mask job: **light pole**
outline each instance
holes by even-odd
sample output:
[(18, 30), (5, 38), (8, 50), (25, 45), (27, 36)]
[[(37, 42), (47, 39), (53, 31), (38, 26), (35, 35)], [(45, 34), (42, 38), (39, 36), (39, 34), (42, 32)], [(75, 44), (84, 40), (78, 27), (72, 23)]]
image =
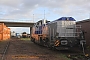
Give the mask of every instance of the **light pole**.
[(34, 21), (34, 13), (33, 15), (33, 23)]

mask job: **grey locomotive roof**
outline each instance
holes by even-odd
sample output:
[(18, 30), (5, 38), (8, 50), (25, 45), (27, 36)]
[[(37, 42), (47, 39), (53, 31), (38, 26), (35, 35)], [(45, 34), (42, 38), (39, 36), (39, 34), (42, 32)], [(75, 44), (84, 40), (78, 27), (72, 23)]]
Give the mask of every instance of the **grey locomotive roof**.
[(68, 20), (71, 21), (77, 21), (72, 17), (62, 17), (56, 20), (57, 21), (64, 21), (62, 20), (66, 21)]
[(72, 17), (62, 17), (60, 18), (48, 23), (47, 24), (55, 23), (57, 21), (77, 21)]

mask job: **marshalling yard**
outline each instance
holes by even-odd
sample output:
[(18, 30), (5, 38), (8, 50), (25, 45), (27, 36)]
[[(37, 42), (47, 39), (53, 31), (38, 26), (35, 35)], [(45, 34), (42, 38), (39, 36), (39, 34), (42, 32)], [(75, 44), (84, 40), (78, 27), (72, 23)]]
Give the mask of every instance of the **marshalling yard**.
[(90, 0), (52, 0), (0, 0), (0, 60), (90, 60)]
[[(10, 35), (10, 29), (3, 23), (2, 22), (0, 26), (2, 27), (0, 34), (0, 41), (1, 39), (0, 44), (0, 60), (90, 60), (90, 48), (88, 45), (86, 48), (84, 52), (83, 51), (82, 49), (78, 49), (74, 48), (76, 49), (67, 50), (63, 50), (49, 49), (48, 47), (42, 46), (38, 44), (32, 42), (30, 38), (19, 38), (15, 37), (11, 38)], [(78, 22), (78, 24), (81, 23), (83, 23), (82, 22)], [(87, 21), (83, 21), (84, 24), (84, 22), (88, 22)], [(89, 28), (88, 30), (87, 28), (87, 34), (88, 32)], [(87, 38), (85, 39), (88, 41), (89, 41)], [(85, 29), (84, 26), (83, 28)], [(82, 25), (83, 27), (83, 24)]]

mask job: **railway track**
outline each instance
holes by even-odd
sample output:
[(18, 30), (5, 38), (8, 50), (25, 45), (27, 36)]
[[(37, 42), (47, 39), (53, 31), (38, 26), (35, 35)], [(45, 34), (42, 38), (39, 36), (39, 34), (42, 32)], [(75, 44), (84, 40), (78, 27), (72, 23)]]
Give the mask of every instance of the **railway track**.
[[(16, 60), (14, 59), (18, 60), (22, 59), (21, 60), (23, 59), (26, 60), (30, 59), (28, 60), (32, 59), (30, 60), (34, 59), (37, 60), (42, 59), (40, 60), (44, 59), (42, 60), (48, 59), (46, 60), (51, 60), (52, 57), (54, 59), (52, 60), (57, 60), (55, 59), (60, 60), (66, 60), (68, 59), (61, 59), (61, 56), (65, 55), (64, 56), (64, 57), (62, 58), (67, 57), (72, 60), (90, 60), (88, 54), (84, 55), (83, 54), (83, 53), (78, 51), (74, 51), (75, 49), (71, 51), (70, 50), (66, 51), (54, 50), (56, 51), (52, 50), (48, 50), (47, 47), (40, 46), (36, 44), (30, 43), (29, 42), (31, 41), (25, 41), (17, 40), (18, 39), (14, 40), (8, 41), (6, 45), (2, 54), (2, 56), (0, 60), (14, 60), (12, 59)], [(22, 48), (23, 47), (25, 48)], [(37, 48), (34, 48), (35, 47)]]
[(67, 57), (73, 60), (90, 60), (90, 56), (87, 54), (83, 55), (85, 54), (81, 54), (77, 53), (79, 54), (69, 54)]
[(66, 56), (68, 56), (66, 57), (72, 60), (90, 60), (90, 57), (88, 53), (84, 53), (81, 51), (74, 50), (70, 51), (71, 50), (65, 51), (67, 50), (63, 50), (61, 51), (57, 51), (58, 54), (58, 52), (64, 54)]
[(8, 50), (10, 43), (10, 41), (8, 41), (6, 46), (5, 47), (5, 48), (2, 54), (1, 60), (4, 60), (6, 54)]
[[(61, 54), (72, 60), (90, 60), (90, 58), (89, 54), (82, 50), (75, 49), (69, 50), (61, 50), (49, 49), (51, 51), (57, 54)], [(36, 44), (37, 45), (42, 48), (45, 49), (47, 49), (47, 47)]]
[[(62, 53), (63, 54), (68, 58), (72, 60), (90, 60), (90, 55), (84, 51), (84, 46), (81, 51), (80, 49), (79, 51), (79, 48), (75, 49), (75, 48), (71, 50), (62, 50), (52, 49), (48, 49), (51, 50), (53, 52), (59, 54), (57, 53)], [(44, 47), (47, 49), (47, 47), (39, 45), (39, 46)], [(36, 45), (38, 45), (37, 43)]]
[(90, 58), (89, 54), (85, 52), (84, 46), (82, 44), (82, 51), (77, 53), (78, 54), (70, 54), (66, 57), (73, 59), (74, 60), (90, 60)]

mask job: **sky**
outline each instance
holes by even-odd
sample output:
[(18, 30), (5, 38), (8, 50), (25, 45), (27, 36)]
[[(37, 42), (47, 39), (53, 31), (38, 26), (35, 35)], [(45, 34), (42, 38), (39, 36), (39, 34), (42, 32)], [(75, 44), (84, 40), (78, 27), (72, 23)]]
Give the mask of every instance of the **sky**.
[[(7, 19), (5, 20), (9, 19), (7, 20), (11, 19), (16, 21), (21, 20), (27, 20), (31, 22), (35, 22), (41, 19), (45, 19), (44, 18), (51, 21), (55, 20), (61, 17), (72, 17), (76, 19), (76, 21), (79, 21), (84, 20), (90, 18), (90, 0), (77, 0), (79, 1), (75, 0), (0, 0), (0, 19)], [(29, 31), (30, 31), (28, 27), (24, 28), (25, 27), (17, 27), (19, 28), (15, 27), (16, 28), (11, 27), (12, 32), (14, 30), (17, 32), (23, 32), (24, 30), (29, 33)], [(22, 30), (19, 30), (20, 29)]]

